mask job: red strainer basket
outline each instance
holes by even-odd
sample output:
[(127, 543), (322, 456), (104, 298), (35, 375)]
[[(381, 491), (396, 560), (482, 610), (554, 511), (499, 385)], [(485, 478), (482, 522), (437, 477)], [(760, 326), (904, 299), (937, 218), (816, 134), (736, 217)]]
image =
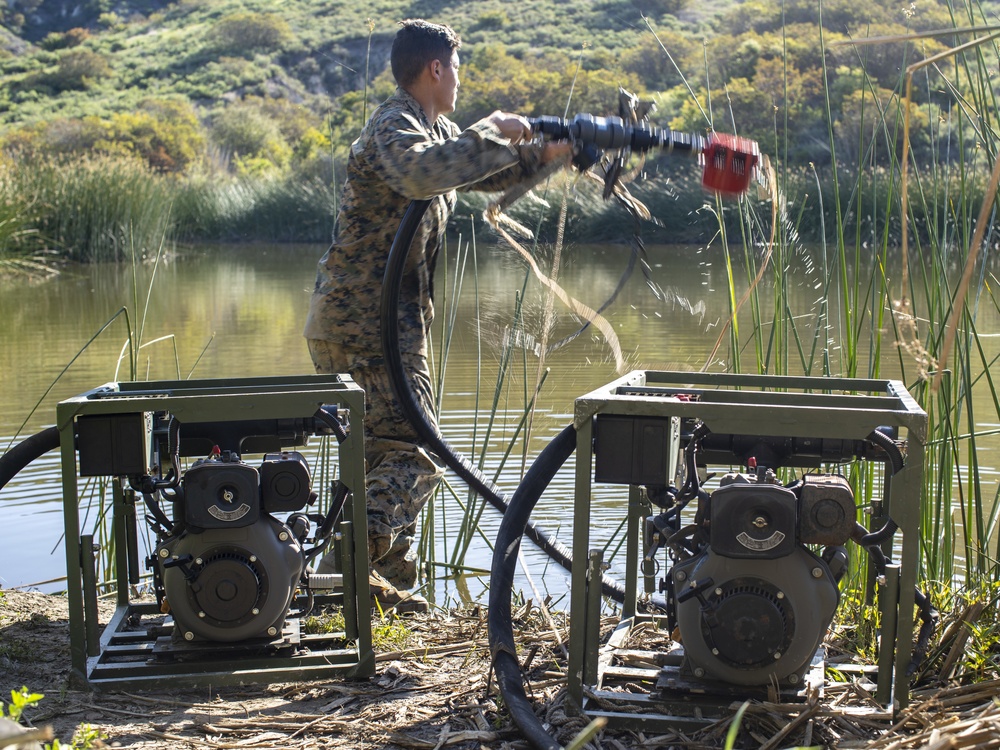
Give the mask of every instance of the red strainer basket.
[(703, 152), (704, 168), (702, 183), (705, 188), (713, 192), (729, 196), (739, 196), (747, 191), (754, 176), (760, 159), (759, 145), (753, 140), (723, 133), (713, 133), (709, 138)]

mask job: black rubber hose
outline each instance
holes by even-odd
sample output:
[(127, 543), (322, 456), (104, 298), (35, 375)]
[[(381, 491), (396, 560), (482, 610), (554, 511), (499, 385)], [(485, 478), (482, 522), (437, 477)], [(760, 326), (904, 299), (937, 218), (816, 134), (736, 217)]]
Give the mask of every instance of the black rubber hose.
[(343, 443), (347, 439), (348, 434), (343, 424), (332, 414), (322, 407), (315, 413), (314, 417), (330, 428), (339, 443)]
[(45, 429), (27, 438), (16, 445), (0, 457), (0, 489), (29, 464), (46, 453), (60, 447), (60, 431), (54, 426)]
[(938, 612), (934, 608), (928, 595), (917, 589), (915, 593), (915, 602), (918, 608), (921, 622), (917, 638), (912, 651), (910, 664), (907, 670), (907, 676), (912, 676), (923, 661), (929, 649), (930, 639), (936, 628), (939, 618)]
[[(898, 524), (889, 516), (882, 528), (869, 533), (861, 524), (856, 524), (855, 531), (852, 535), (857, 544), (865, 548), (881, 544), (889, 540), (899, 528)], [(891, 475), (896, 474), (904, 468), (904, 458), (898, 446), (890, 436), (877, 429), (871, 432), (865, 439), (872, 444), (883, 449), (887, 456), (892, 469)]]
[(852, 536), (858, 545), (864, 547), (875, 545), (880, 545), (892, 538), (892, 537), (899, 528), (897, 523), (890, 517), (880, 529), (869, 533), (862, 524), (856, 523), (855, 532), (856, 536)]
[[(465, 457), (456, 451), (441, 434), (438, 428), (427, 416), (414, 395), (405, 371), (399, 346), (398, 311), (402, 278), (412, 241), (429, 204), (429, 200), (416, 200), (411, 202), (399, 225), (388, 255), (380, 303), (380, 321), (382, 349), (389, 381), (393, 392), (400, 404), (407, 419), (414, 427), (423, 441), (460, 477), (503, 514), (507, 511), (509, 500), (499, 488)], [(525, 527), (524, 534), (557, 563), (567, 570), (572, 569), (572, 554), (568, 548), (529, 521)], [(604, 576), (601, 581), (604, 594), (620, 602), (624, 601), (624, 589), (621, 584)]]
[(532, 464), (512, 497), (497, 534), (492, 562), (488, 606), (488, 635), (494, 670), (500, 690), (514, 723), (532, 746), (538, 750), (559, 750), (561, 746), (549, 735), (533, 711), (524, 689), (522, 673), (516, 655), (511, 609), (511, 597), (521, 539), (529, 522), (530, 515), (543, 491), (576, 447), (576, 429), (571, 425), (562, 430), (546, 447)]
[[(934, 608), (929, 596), (915, 587), (914, 592), (914, 602), (918, 609), (921, 622), (916, 642), (911, 652), (911, 660), (907, 670), (907, 675), (912, 676), (926, 656), (929, 646), (930, 639), (936, 628), (939, 618), (938, 612)], [(898, 527), (891, 517), (881, 530), (869, 534), (861, 523), (856, 523), (852, 539), (868, 553), (879, 575), (884, 575), (890, 560), (879, 545), (890, 538)]]
[(349, 487), (339, 480), (334, 484), (330, 505), (326, 514), (318, 525), (315, 537), (316, 543), (305, 555), (307, 567), (321, 553), (326, 549), (326, 543), (332, 534), (335, 525), (341, 516), (350, 492)]
[(866, 439), (873, 444), (883, 449), (886, 453), (889, 459), (893, 469), (892, 474), (896, 473), (902, 469), (904, 465), (904, 458), (899, 448), (893, 439), (888, 435), (878, 430), (874, 430), (868, 435)]
[[(173, 522), (167, 517), (154, 494), (150, 492), (144, 492), (140, 490), (146, 506), (159, 526), (154, 528), (158, 535), (163, 536), (173, 536), (178, 530), (180, 526), (175, 526)], [(168, 496), (168, 499), (173, 499), (175, 503), (183, 497), (181, 490), (177, 488), (173, 497)]]

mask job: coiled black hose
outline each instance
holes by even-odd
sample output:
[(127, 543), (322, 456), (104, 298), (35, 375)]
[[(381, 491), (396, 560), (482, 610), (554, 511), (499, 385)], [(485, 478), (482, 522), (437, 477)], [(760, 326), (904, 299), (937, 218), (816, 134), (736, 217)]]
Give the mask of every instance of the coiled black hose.
[[(567, 570), (572, 570), (572, 554), (567, 548), (530, 521), (530, 514), (542, 492), (576, 447), (576, 432), (572, 424), (568, 426), (538, 455), (510, 500), (466, 458), (453, 449), (424, 411), (412, 391), (402, 361), (399, 345), (398, 314), (401, 281), (412, 240), (429, 204), (426, 200), (412, 201), (397, 229), (387, 260), (380, 305), (381, 342), (390, 385), (408, 420), (427, 444), (454, 471), (503, 515), (494, 552), (489, 600), (489, 639), (498, 686), (513, 720), (524, 736), (536, 750), (561, 750), (561, 746), (549, 735), (534, 713), (524, 690), (522, 674), (517, 660), (511, 620), (511, 596), (520, 540), (526, 535), (551, 558)], [(602, 592), (620, 602), (624, 601), (625, 593), (622, 585), (602, 575)]]
[[(414, 427), (423, 441), (457, 474), (501, 513), (506, 513), (509, 506), (509, 498), (487, 477), (465, 457), (456, 451), (441, 434), (436, 425), (428, 418), (412, 391), (403, 364), (399, 346), (398, 312), (401, 281), (412, 241), (429, 204), (429, 200), (416, 200), (411, 202), (400, 223), (389, 252), (384, 276), (380, 308), (381, 340), (386, 369), (392, 390), (400, 404), (407, 419)], [(568, 548), (528, 520), (523, 533), (552, 559), (567, 570), (572, 570), (572, 554)], [(604, 594), (620, 602), (624, 601), (625, 593), (622, 584), (603, 576), (602, 587)]]
[(60, 431), (54, 426), (45, 429), (27, 438), (13, 447), (0, 457), (0, 489), (29, 464), (46, 453), (60, 447)]

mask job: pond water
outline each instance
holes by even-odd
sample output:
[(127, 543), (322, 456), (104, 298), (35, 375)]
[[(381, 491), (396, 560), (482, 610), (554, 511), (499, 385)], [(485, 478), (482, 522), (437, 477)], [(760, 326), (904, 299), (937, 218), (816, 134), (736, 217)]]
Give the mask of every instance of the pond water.
[[(291, 375), (312, 372), (301, 330), (320, 246), (255, 246), (190, 248), (157, 265), (72, 267), (46, 282), (0, 281), (0, 446), (7, 446), (53, 423), (57, 401), (110, 381), (129, 379), (127, 364), (117, 364), (128, 332), (122, 316), (86, 346), (123, 305), (129, 308), (132, 324), (142, 329), (137, 380)], [(471, 450), (473, 434), (482, 440), (496, 389), (500, 412), (492, 434), (490, 464), (495, 466), (520, 417), (525, 391), (535, 379), (539, 361), (531, 351), (545, 311), (538, 283), (531, 280), (525, 294), (527, 344), (512, 357), (511, 376), (497, 390), (497, 364), (525, 278), (524, 265), (508, 250), (481, 247), (467, 257), (451, 347), (447, 359), (441, 423), (446, 438), (461, 450)], [(635, 272), (606, 312), (627, 357), (628, 369), (701, 370), (728, 313), (725, 255), (719, 248), (648, 247), (649, 273)], [(21, 472), (0, 494), (0, 588), (35, 584), (40, 591), (63, 591), (62, 507), (57, 453), (50, 453)], [(534, 422), (528, 460), (544, 446), (545, 440), (571, 421), (574, 399), (617, 377), (605, 340), (592, 329), (546, 357), (547, 376)], [(584, 303), (597, 308), (617, 287), (631, 251), (625, 246), (593, 246), (567, 249), (561, 262), (560, 283)], [(812, 319), (823, 293), (822, 272), (804, 257), (789, 267), (793, 310), (803, 319), (801, 335), (813, 339)], [(535, 513), (540, 523), (569, 544), (572, 519), (572, 461), (551, 485)], [(624, 512), (624, 488), (595, 488), (594, 535), (607, 537), (618, 528)], [(565, 590), (565, 576), (526, 543), (526, 557), (548, 590), (557, 595)], [(454, 296), (455, 253), (438, 267), (438, 324), (450, 315), (442, 299)], [(436, 582), (437, 597), (481, 596), (487, 579)], [(438, 532), (438, 560), (448, 560), (446, 523), (453, 531), (462, 512), (449, 500)], [(477, 537), (464, 562), (472, 568), (489, 569), (491, 553), (484, 539)], [(523, 465), (519, 454), (508, 461), (497, 483), (509, 493), (515, 488)], [(554, 340), (578, 328), (574, 320), (557, 301)], [(487, 508), (481, 522), (483, 537), (492, 542), (499, 522), (498, 514)], [(980, 457), (983, 471), (993, 472), (989, 453)], [(1000, 330), (994, 321), (980, 322), (980, 330)], [(651, 280), (665, 292), (659, 298), (646, 280)], [(451, 478), (464, 501), (460, 479)], [(897, 377), (890, 368), (881, 377)]]

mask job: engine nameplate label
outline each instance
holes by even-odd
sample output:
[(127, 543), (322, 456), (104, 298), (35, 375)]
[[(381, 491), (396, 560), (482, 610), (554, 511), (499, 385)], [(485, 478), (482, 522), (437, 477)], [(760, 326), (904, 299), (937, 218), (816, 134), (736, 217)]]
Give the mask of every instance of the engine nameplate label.
[(786, 536), (783, 532), (775, 531), (771, 536), (765, 539), (755, 539), (744, 532), (739, 533), (736, 537), (740, 544), (748, 549), (758, 551), (765, 551), (773, 549), (779, 545), (784, 540)]
[(229, 522), (235, 521), (240, 519), (247, 515), (251, 509), (247, 503), (243, 503), (237, 509), (230, 511), (224, 511), (218, 505), (213, 505), (208, 508), (209, 514), (220, 521)]

